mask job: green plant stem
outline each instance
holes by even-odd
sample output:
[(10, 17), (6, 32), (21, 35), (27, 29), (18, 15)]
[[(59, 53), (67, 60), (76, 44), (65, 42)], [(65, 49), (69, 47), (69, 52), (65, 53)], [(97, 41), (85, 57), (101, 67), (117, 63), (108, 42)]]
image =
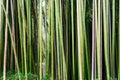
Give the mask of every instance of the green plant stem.
[(72, 26), (72, 71), (73, 69), (72, 74), (72, 79), (74, 80), (75, 78), (75, 70), (74, 57), (74, 10), (73, 12), (74, 8), (74, 4), (73, 0), (71, 0), (71, 16), (72, 20), (71, 18)]
[(54, 25), (55, 27), (54, 22), (54, 2), (56, 1), (52, 0), (51, 3), (51, 80), (54, 80), (54, 45), (53, 47), (54, 43)]
[(58, 24), (59, 20), (58, 16), (59, 18), (58, 12), (59, 14), (59, 9), (57, 8), (59, 8), (58, 4), (59, 6), (58, 1), (59, 0), (55, 0), (55, 9), (56, 21), (56, 36), (57, 48), (57, 58), (58, 70), (58, 80), (61, 80), (60, 69), (60, 63), (59, 59), (60, 61), (59, 57), (60, 58), (59, 54), (60, 56), (59, 49), (59, 39), (58, 36), (59, 38), (58, 33), (59, 26), (58, 28), (59, 24), (59, 22)]
[(110, 71), (109, 66), (109, 39), (108, 35), (109, 37), (108, 32), (108, 28), (109, 30), (108, 25), (108, 0), (103, 0), (103, 15), (104, 23), (103, 21), (104, 25), (104, 52), (105, 58), (106, 72), (107, 80), (111, 79), (110, 78), (110, 72), (109, 69)]
[(120, 79), (120, 0), (119, 1), (119, 28), (118, 26), (119, 30), (119, 35), (118, 33), (119, 37), (119, 42), (118, 40), (119, 46), (119, 69), (118, 76), (118, 80)]
[(81, 13), (81, 0), (77, 0), (77, 15), (78, 19), (77, 17), (77, 22), (78, 36), (78, 69), (79, 71), (78, 72), (79, 80), (82, 79), (83, 79), (82, 66), (82, 50), (81, 46), (82, 42), (82, 33), (81, 35), (82, 31), (81, 33), (82, 28), (82, 24)]
[(40, 60), (39, 61), (39, 68), (40, 66), (39, 71), (40, 77), (39, 75), (40, 80), (42, 79), (42, 0), (40, 0), (40, 5), (39, 18), (39, 35), (38, 33), (39, 37), (39, 51), (40, 49), (39, 56)]
[(114, 66), (115, 62), (115, 57), (114, 59), (115, 55), (115, 37), (116, 39), (115, 34), (115, 0), (113, 0), (112, 3), (112, 61), (111, 65), (113, 65), (111, 67), (112, 71), (111, 69), (111, 74), (113, 78), (114, 80), (115, 78), (115, 64)]
[(3, 15), (2, 6), (3, 0), (1, 0), (0, 3), (0, 70), (2, 70), (2, 59), (3, 47)]
[(101, 0), (98, 0), (98, 23), (97, 21), (98, 25), (97, 23), (96, 28), (97, 33), (96, 31), (97, 34), (96, 38), (97, 36), (97, 62), (98, 66), (97, 64), (98, 68), (98, 80), (101, 80), (102, 78), (102, 59), (101, 61), (102, 58), (101, 53), (102, 55), (101, 48), (101, 38), (100, 40), (101, 36), (101, 26), (102, 28), (101, 23), (101, 8), (102, 8), (101, 4)]
[(31, 42), (31, 0), (28, 1), (26, 0), (26, 4), (27, 12), (27, 38), (28, 36), (27, 48), (28, 50), (27, 51), (29, 54), (29, 65), (30, 73), (32, 70), (32, 64), (31, 66), (32, 61), (31, 56), (32, 56), (31, 47), (32, 49)]

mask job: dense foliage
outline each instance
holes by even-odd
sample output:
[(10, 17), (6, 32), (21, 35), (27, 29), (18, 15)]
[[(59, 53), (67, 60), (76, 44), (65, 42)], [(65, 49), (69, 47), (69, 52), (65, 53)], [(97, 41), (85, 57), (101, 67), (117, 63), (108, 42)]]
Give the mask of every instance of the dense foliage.
[(94, 79), (101, 80), (116, 80), (114, 79), (120, 80), (120, 0), (0, 0), (0, 79), (7, 80), (65, 80), (96, 80)]

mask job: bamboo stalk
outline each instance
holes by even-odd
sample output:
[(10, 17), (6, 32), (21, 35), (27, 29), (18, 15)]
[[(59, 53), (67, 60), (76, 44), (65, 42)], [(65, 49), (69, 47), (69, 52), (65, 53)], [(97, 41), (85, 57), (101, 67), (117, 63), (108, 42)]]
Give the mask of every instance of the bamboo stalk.
[(109, 69), (110, 71), (109, 66), (109, 37), (108, 28), (109, 30), (108, 25), (108, 0), (103, 0), (103, 17), (104, 23), (103, 21), (104, 27), (104, 51), (105, 59), (106, 71), (106, 75), (108, 80), (110, 79), (110, 73)]
[(74, 4), (73, 0), (71, 0), (71, 16), (72, 20), (71, 18), (72, 26), (72, 71), (73, 69), (72, 74), (72, 79), (75, 80), (75, 70), (74, 57)]
[[(15, 26), (14, 19), (14, 10), (13, 1), (12, 0), (10, 1), (11, 5), (11, 9), (12, 21), (12, 33), (13, 41), (15, 44), (15, 28), (14, 24)], [(11, 71), (13, 67), (13, 49), (11, 45), (11, 53), (10, 66)]]
[(102, 73), (103, 71), (102, 72), (103, 68), (103, 65), (102, 67), (103, 61), (102, 58), (103, 60), (102, 56), (103, 58), (102, 52), (103, 54), (103, 50), (102, 45), (103, 45), (102, 38), (102, 6), (103, 2), (102, 4), (103, 1), (101, 0), (100, 3), (101, 8), (100, 9), (100, 79), (103, 79)]
[(28, 79), (27, 72), (27, 57), (26, 44), (26, 28), (27, 26), (25, 16), (24, 10), (25, 12), (24, 0), (20, 1), (22, 2), (18, 1), (20, 2), (20, 8), (22, 15), (22, 21), (23, 21), (21, 26), (22, 26), (21, 30), (23, 31), (22, 37), (23, 41), (22, 43), (23, 49), (23, 54), (24, 62), (24, 66), (25, 76), (26, 80)]
[(111, 68), (111, 74), (113, 79), (115, 79), (115, 37), (116, 39), (115, 34), (115, 0), (113, 0), (112, 3), (112, 57), (111, 61), (112, 59)]
[(54, 2), (56, 1), (52, 0), (51, 3), (51, 80), (54, 80), (54, 25), (55, 27), (54, 22)]
[(24, 66), (23, 63), (24, 65), (23, 60), (24, 62), (23, 55), (23, 49), (22, 38), (22, 34), (21, 21), (21, 15), (20, 11), (21, 13), (20, 8), (20, 2), (21, 1), (17, 0), (17, 6), (18, 18), (17, 16), (19, 28), (20, 39), (20, 43), (21, 47), (20, 46), (21, 56), (21, 60), (22, 68), (22, 72), (24, 72)]
[(81, 0), (77, 0), (77, 15), (78, 19), (77, 17), (77, 22), (78, 36), (78, 68), (79, 66), (78, 71), (79, 69), (78, 73), (79, 79), (83, 79), (83, 76), (82, 71), (83, 73), (82, 68), (82, 51), (80, 50), (82, 50), (81, 46), (82, 42), (82, 36), (81, 38), (82, 33), (81, 35), (82, 32), (81, 31), (82, 27), (81, 29), (82, 25), (81, 22), (82, 24), (81, 13)]
[(102, 20), (101, 16), (102, 14), (102, 5), (101, 4), (102, 0), (98, 0), (98, 26), (96, 26), (97, 28), (96, 32), (97, 30), (97, 37), (96, 35), (97, 39), (97, 59), (98, 73), (98, 80), (102, 80), (102, 53), (101, 48), (102, 50), (102, 44), (101, 46), (102, 42), (102, 38), (101, 40), (102, 36), (101, 38), (102, 32), (102, 28), (101, 30), (102, 26), (101, 21), (102, 23), (101, 19)]
[(41, 80), (42, 78), (42, 0), (40, 0), (40, 4), (39, 9), (40, 7), (39, 16), (39, 34), (38, 32), (39, 38), (39, 79)]
[(58, 70), (58, 80), (62, 79), (61, 78), (60, 71), (60, 63), (59, 59), (60, 61), (59, 57), (60, 59), (59, 46), (59, 39), (58, 36), (59, 38), (58, 33), (59, 26), (58, 28), (59, 24), (58, 22), (59, 20), (58, 15), (59, 17), (58, 11), (59, 13), (58, 4), (59, 6), (58, 1), (59, 0), (55, 0), (55, 9), (56, 21), (56, 36), (57, 48), (57, 58)]
[(95, 59), (96, 61), (96, 34), (95, 23), (96, 25), (95, 20), (95, 0), (93, 0), (93, 11), (92, 15), (93, 13), (92, 18), (92, 75), (91, 79), (94, 80), (96, 76), (95, 75), (96, 70), (95, 69), (96, 63)]
[(63, 12), (62, 7), (62, 2), (61, 1), (63, 0), (60, 0), (60, 12), (59, 16), (60, 20), (59, 23), (60, 21), (59, 25), (60, 37), (61, 51), (62, 55), (61, 53), (62, 64), (61, 68), (62, 66), (61, 70), (62, 69), (61, 71), (63, 72), (61, 72), (63, 76), (63, 80), (67, 80), (67, 71), (65, 59), (65, 54), (63, 40), (63, 27), (62, 29), (63, 24), (62, 21), (63, 23), (62, 19), (63, 21), (62, 16), (62, 10)]
[[(4, 53), (4, 59), (3, 72), (3, 80), (6, 80), (6, 70), (7, 58), (7, 49), (8, 41), (7, 43), (8, 39), (8, 30), (7, 17), (6, 17), (5, 30), (5, 40)], [(6, 14), (8, 17), (8, 8), (9, 4), (8, 6), (9, 1), (7, 0), (6, 3)]]
[[(67, 69), (69, 65), (68, 62), (68, 54), (69, 56), (68, 52), (69, 54), (68, 47), (68, 41), (69, 43), (68, 39), (68, 35), (69, 23), (68, 15), (69, 11), (68, 8), (70, 7), (66, 4), (69, 4), (69, 0), (66, 0), (65, 5), (65, 15), (66, 21), (65, 19), (66, 24), (65, 27), (66, 25), (65, 30), (65, 48), (66, 46), (65, 50), (66, 58), (65, 56), (66, 60), (66, 65)], [(68, 72), (67, 72), (68, 74), (70, 73)]]
[(3, 0), (1, 0), (0, 3), (0, 70), (2, 70), (2, 59), (3, 47), (3, 15), (2, 6)]
[(118, 79), (120, 79), (120, 0), (119, 1), (119, 33), (118, 31), (119, 38), (119, 42), (118, 40), (119, 46), (119, 70), (118, 75)]
[(32, 57), (32, 53), (31, 48), (32, 48), (31, 43), (31, 0), (28, 1), (26, 0), (26, 4), (27, 12), (27, 34), (28, 40), (27, 44), (28, 42), (27, 47), (27, 51), (29, 54), (28, 53), (29, 57), (29, 65), (30, 73), (32, 71), (32, 67), (30, 66), (32, 66), (31, 61), (32, 63), (31, 55)]
[(50, 73), (50, 69), (49, 71), (50, 67), (49, 69), (50, 65), (50, 60), (49, 62), (50, 56), (50, 50), (51, 52), (50, 48), (51, 50), (50, 45), (50, 40), (51, 36), (50, 38), (51, 34), (50, 35), (51, 31), (50, 33), (51, 25), (51, 8), (52, 10), (51, 6), (52, 2), (50, 1), (48, 1), (48, 7), (49, 5), (48, 10), (48, 27), (47, 40), (47, 52), (46, 56), (47, 56), (46, 62), (47, 68), (46, 72), (49, 73)]

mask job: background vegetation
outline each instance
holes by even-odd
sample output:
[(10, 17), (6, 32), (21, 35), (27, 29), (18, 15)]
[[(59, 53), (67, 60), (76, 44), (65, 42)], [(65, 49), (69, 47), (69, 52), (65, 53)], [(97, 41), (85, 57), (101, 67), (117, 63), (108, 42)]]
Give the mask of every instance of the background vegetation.
[(120, 80), (120, 0), (0, 0), (0, 79), (3, 80), (103, 80)]

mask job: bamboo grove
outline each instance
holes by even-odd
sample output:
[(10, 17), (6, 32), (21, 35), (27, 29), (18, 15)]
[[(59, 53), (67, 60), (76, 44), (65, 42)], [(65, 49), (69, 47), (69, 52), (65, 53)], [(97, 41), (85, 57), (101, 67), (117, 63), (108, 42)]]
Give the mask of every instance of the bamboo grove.
[(120, 0), (0, 0), (0, 80), (120, 80)]

